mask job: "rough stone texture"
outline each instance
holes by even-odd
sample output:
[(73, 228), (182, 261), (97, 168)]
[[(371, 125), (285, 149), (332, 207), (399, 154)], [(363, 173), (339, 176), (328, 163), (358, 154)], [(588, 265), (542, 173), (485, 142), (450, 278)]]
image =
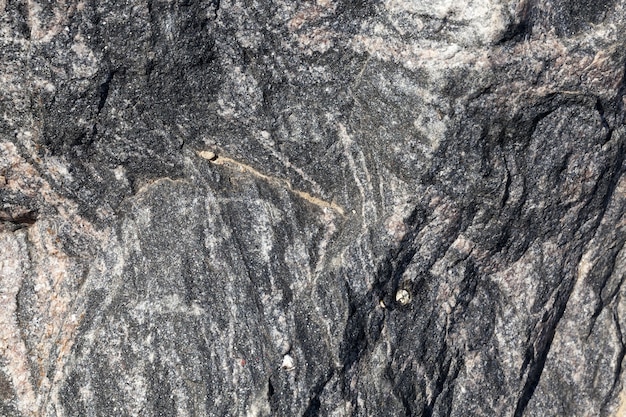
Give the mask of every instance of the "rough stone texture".
[(626, 2), (622, 0), (337, 1), (177, 0), (78, 1), (0, 0), (0, 416), (555, 416), (626, 415), (624, 376), (626, 301), (626, 200), (624, 102)]

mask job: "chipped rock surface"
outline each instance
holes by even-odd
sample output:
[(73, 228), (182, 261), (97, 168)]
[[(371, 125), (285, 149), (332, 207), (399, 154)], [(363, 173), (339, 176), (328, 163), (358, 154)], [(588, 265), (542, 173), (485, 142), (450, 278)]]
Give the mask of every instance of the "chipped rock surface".
[(86, 1), (0, 0), (0, 415), (10, 417), (115, 416), (625, 416), (626, 243), (625, 105), (626, 1), (524, 0), (395, 0), (361, 1), (330, 0)]

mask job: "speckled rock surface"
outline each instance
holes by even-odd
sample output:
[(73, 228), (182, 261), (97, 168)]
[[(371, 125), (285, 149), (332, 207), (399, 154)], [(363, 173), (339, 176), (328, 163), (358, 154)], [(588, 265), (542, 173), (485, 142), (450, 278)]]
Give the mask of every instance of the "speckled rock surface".
[(626, 200), (624, 102), (626, 1), (585, 2), (570, 0), (373, 1), (193, 0), (80, 1), (0, 0), (0, 416), (31, 416), (626, 416), (624, 376), (626, 301)]

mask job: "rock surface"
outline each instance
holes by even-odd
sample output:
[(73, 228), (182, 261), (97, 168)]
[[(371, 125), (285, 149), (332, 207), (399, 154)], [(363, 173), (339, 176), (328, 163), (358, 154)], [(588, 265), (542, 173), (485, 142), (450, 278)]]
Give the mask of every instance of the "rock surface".
[(343, 1), (336, 0), (88, 1), (0, 0), (0, 416), (614, 416), (626, 415), (624, 367), (626, 315), (626, 199), (624, 106), (626, 37), (626, 0)]

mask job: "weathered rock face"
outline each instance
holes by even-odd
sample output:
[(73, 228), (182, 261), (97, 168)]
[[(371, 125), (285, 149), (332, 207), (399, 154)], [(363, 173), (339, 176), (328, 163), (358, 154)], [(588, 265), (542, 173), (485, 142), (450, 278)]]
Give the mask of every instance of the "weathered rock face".
[(626, 200), (624, 104), (626, 1), (579, 2), (574, 0), (378, 1), (75, 1), (57, 2), (1, 0), (0, 13), (0, 416), (474, 416), (625, 415), (624, 372), (626, 309)]

